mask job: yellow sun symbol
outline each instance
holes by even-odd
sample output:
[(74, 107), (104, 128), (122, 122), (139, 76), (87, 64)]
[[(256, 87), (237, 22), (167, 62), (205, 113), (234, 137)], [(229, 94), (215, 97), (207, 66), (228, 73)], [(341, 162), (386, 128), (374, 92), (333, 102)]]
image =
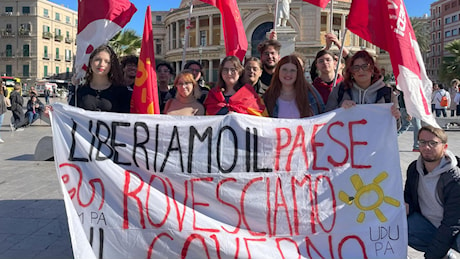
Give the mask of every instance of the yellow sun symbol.
[[(385, 196), (382, 188), (378, 184), (384, 180), (388, 177), (388, 172), (381, 172), (373, 181), (373, 182), (367, 185), (364, 185), (361, 177), (357, 174), (351, 176), (350, 179), (352, 184), (356, 191), (355, 197), (350, 196), (343, 191), (339, 191), (339, 199), (349, 205), (355, 203), (356, 207), (362, 211), (358, 215), (357, 222), (362, 223), (365, 218), (365, 214), (363, 211), (368, 211), (373, 210), (378, 219), (382, 222), (386, 222), (387, 219), (378, 207), (384, 202), (393, 206), (398, 207), (400, 206), (400, 202), (392, 197)], [(367, 205), (363, 205), (360, 200), (361, 198), (366, 197), (363, 195), (371, 193), (372, 191), (377, 195), (377, 199), (373, 204)]]

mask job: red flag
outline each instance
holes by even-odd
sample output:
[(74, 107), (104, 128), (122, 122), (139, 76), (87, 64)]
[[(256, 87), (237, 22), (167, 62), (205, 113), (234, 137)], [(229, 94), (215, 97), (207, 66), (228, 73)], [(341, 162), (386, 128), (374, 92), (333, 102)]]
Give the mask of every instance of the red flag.
[(143, 35), (140, 54), (138, 64), (138, 69), (135, 81), (130, 107), (130, 113), (147, 114), (160, 114), (156, 72), (155, 69), (154, 42), (152, 28), (150, 5), (147, 7), (145, 18)]
[(432, 83), (428, 78), (417, 41), (404, 4), (403, 0), (353, 0), (351, 6), (347, 22), (347, 28), (360, 37), (384, 50), (389, 52), (393, 70), (398, 88), (404, 92), (404, 99), (408, 113), (434, 126), (438, 126), (434, 118), (431, 113), (430, 105), (431, 101)]
[(223, 32), (225, 41), (226, 55), (229, 56), (234, 56), (238, 57), (242, 62), (248, 48), (248, 44), (246, 36), (239, 9), (236, 0), (202, 0), (201, 2), (207, 3), (211, 5), (215, 6), (220, 10), (222, 18), (223, 24)]
[(81, 78), (84, 74), (88, 65), (87, 64), (91, 52), (98, 47), (106, 43), (129, 22), (133, 15), (137, 10), (133, 4), (128, 0), (79, 0), (78, 11), (78, 22), (77, 45), (77, 49), (75, 65), (77, 76), (77, 78)]
[(302, 0), (304, 1), (320, 7), (323, 9), (325, 8), (330, 1), (331, 0)]

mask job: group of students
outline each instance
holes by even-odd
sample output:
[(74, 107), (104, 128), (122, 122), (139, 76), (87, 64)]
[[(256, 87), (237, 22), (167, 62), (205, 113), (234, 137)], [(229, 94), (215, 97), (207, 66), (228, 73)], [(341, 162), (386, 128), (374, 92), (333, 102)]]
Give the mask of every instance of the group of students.
[[(246, 59), (244, 65), (236, 56), (228, 56), (223, 59), (218, 69), (218, 78), (216, 84), (210, 89), (203, 81), (201, 64), (195, 61), (188, 61), (184, 70), (177, 74), (171, 87), (170, 82), (175, 73), (171, 65), (165, 61), (156, 65), (160, 109), (162, 114), (177, 115), (223, 115), (232, 112), (261, 116), (292, 119), (309, 117), (341, 107), (348, 108), (358, 104), (388, 103), (393, 102), (392, 113), (398, 119), (400, 115), (395, 97), (389, 87), (383, 82), (383, 78), (371, 55), (366, 51), (360, 51), (348, 58), (343, 74), (337, 78), (338, 87), (332, 88), (337, 57), (326, 48), (318, 53), (314, 65), (318, 74), (311, 85), (304, 76), (304, 63), (301, 55), (296, 53), (280, 58), (280, 50), (281, 46), (277, 40), (271, 39), (263, 42), (259, 45), (260, 58), (253, 57)], [(108, 45), (103, 45), (93, 51), (89, 59), (89, 66), (82, 86), (78, 87), (75, 95), (71, 95), (69, 103), (88, 110), (129, 113), (137, 61), (132, 58), (132, 62), (125, 56), (120, 63), (114, 51)], [(336, 38), (330, 38), (328, 42), (338, 42)]]

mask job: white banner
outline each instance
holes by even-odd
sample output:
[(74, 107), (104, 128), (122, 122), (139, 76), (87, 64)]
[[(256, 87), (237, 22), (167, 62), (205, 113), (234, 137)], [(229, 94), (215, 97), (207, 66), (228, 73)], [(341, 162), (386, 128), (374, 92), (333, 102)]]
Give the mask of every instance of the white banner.
[(53, 138), (56, 167), (63, 188), (75, 258), (126, 258), (407, 258), (407, 228), (395, 122), (390, 112), (390, 104), (356, 106), (347, 110), (340, 109), (319, 116), (300, 120), (264, 118), (233, 113), (225, 116), (179, 117), (174, 116), (121, 114), (87, 111), (61, 104), (54, 104), (52, 115)]

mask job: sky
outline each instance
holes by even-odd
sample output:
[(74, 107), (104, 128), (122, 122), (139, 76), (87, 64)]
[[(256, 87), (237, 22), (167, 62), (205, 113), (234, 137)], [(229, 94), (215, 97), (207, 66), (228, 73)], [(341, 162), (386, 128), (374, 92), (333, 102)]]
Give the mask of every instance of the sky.
[[(130, 22), (126, 25), (125, 29), (134, 29), (140, 37), (143, 29), (146, 7), (150, 5), (152, 11), (168, 11), (172, 8), (177, 8), (182, 0), (131, 0), (138, 10), (134, 15)], [(419, 17), (430, 13), (430, 4), (436, 1), (434, 0), (405, 0), (404, 2), (406, 6), (407, 11), (410, 17), (417, 16)], [(78, 11), (78, 0), (50, 0), (50, 1), (58, 4), (62, 4), (67, 7), (73, 10)], [(296, 1), (301, 1), (299, 0), (293, 0)]]

